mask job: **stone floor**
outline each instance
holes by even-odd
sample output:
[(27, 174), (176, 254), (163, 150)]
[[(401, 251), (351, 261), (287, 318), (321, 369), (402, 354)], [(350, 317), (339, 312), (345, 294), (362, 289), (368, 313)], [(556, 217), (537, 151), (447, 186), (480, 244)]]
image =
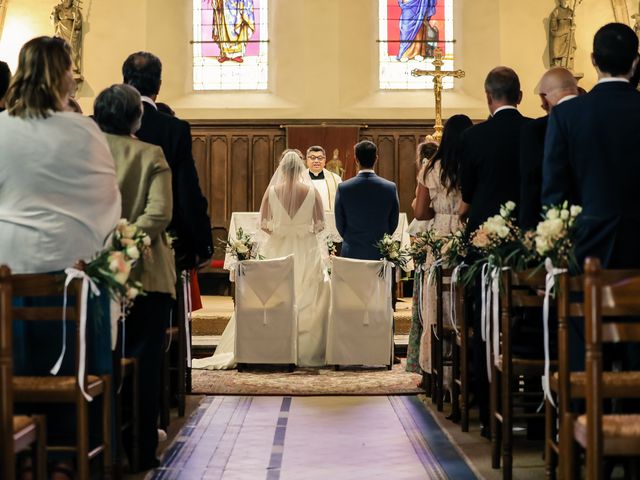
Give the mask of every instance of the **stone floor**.
[(352, 480), (446, 478), (471, 479), (477, 478), (416, 397), (401, 396), (353, 397), (246, 397), (219, 396), (206, 398), (164, 455), (162, 467), (147, 476), (152, 479), (233, 479), (302, 480), (347, 479)]

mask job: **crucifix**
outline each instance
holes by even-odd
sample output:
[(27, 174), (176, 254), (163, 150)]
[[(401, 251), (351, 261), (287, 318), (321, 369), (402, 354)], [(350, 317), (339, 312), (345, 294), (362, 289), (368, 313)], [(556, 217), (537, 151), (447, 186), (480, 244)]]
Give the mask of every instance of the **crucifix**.
[(442, 78), (447, 77), (462, 78), (466, 76), (464, 70), (446, 71), (442, 70), (443, 63), (443, 52), (438, 46), (434, 51), (434, 59), (432, 63), (436, 70), (425, 70), (415, 69), (411, 71), (412, 76), (429, 76), (433, 77), (435, 101), (435, 123), (434, 127), (435, 131), (434, 137), (438, 144), (441, 140), (443, 127), (442, 118)]

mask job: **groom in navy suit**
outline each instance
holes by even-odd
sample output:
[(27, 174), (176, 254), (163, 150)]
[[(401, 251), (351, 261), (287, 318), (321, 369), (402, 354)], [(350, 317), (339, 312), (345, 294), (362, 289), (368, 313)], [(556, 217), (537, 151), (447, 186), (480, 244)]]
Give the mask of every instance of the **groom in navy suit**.
[(381, 256), (375, 244), (383, 238), (384, 234), (391, 234), (397, 229), (399, 213), (399, 203), (396, 184), (377, 176), (373, 169), (378, 157), (376, 144), (365, 140), (355, 145), (355, 157), (359, 171), (356, 176), (338, 185), (335, 201), (335, 219), (337, 229), (343, 239), (341, 256), (348, 258), (367, 260), (379, 260)]

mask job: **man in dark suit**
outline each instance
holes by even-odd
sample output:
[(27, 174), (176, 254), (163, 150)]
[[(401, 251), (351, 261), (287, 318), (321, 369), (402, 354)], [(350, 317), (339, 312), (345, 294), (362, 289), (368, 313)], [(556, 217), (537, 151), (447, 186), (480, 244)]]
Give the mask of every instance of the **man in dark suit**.
[(158, 111), (155, 101), (160, 90), (162, 66), (160, 60), (149, 52), (138, 52), (129, 56), (124, 63), (122, 69), (124, 82), (136, 88), (142, 96), (144, 110), (141, 127), (136, 136), (141, 140), (161, 147), (172, 172), (172, 185), (174, 204), (172, 221), (168, 229), (176, 238), (174, 245), (177, 264), (180, 270), (193, 268), (211, 258), (213, 251), (210, 220), (208, 214), (208, 204), (200, 189), (197, 173), (192, 155), (190, 126), (187, 122)]
[[(519, 79), (515, 71), (507, 67), (497, 67), (488, 74), (485, 81), (485, 89), (488, 107), (491, 114), (489, 119), (466, 130), (461, 137), (460, 153), (461, 165), (460, 177), (461, 181), (462, 200), (459, 212), (462, 218), (468, 217), (468, 231), (473, 233), (488, 217), (499, 213), (500, 205), (510, 201), (519, 201), (519, 147), (520, 131), (523, 125), (530, 120), (518, 113), (517, 106), (522, 98)], [(485, 348), (480, 335), (474, 335), (474, 363), (476, 367), (476, 396), (480, 412), (480, 420), (483, 426), (482, 435), (488, 437), (489, 415), (488, 393), (489, 389), (486, 367)], [(479, 282), (474, 301), (474, 330), (480, 333), (480, 289)]]
[[(600, 258), (604, 268), (640, 268), (640, 249), (637, 244), (640, 231), (640, 213), (638, 209), (638, 195), (640, 180), (640, 94), (629, 82), (638, 64), (638, 38), (632, 29), (621, 23), (610, 23), (601, 28), (594, 37), (592, 61), (599, 78), (597, 85), (588, 93), (554, 108), (549, 118), (544, 154), (542, 200), (543, 204), (559, 204), (565, 200), (583, 207), (582, 215), (578, 218), (575, 244), (577, 261), (580, 266), (588, 255)], [(572, 321), (570, 325), (570, 361), (572, 369), (582, 369), (584, 365), (583, 321)], [(636, 352), (624, 359), (637, 362)], [(639, 366), (631, 363), (626, 366), (635, 369)]]
[(550, 115), (544, 155), (542, 201), (546, 204), (558, 204), (566, 200), (583, 207), (576, 244), (576, 255), (580, 266), (586, 256), (598, 256), (605, 268), (640, 268), (640, 257), (637, 236), (640, 232), (640, 215), (637, 205), (640, 180), (640, 93), (630, 85), (629, 80), (638, 62), (638, 38), (627, 25), (613, 23), (604, 26), (595, 34), (592, 57), (599, 79), (598, 83), (588, 94), (556, 107)]
[[(178, 280), (181, 270), (194, 268), (212, 257), (213, 247), (207, 201), (201, 192), (191, 149), (191, 131), (188, 123), (158, 111), (155, 102), (160, 88), (162, 67), (159, 59), (150, 53), (139, 52), (130, 55), (124, 63), (122, 70), (124, 82), (136, 88), (142, 96), (143, 108), (141, 127), (135, 135), (141, 140), (161, 147), (172, 173), (173, 213), (168, 229), (175, 238), (173, 245), (175, 251)], [(161, 362), (163, 342), (168, 322), (160, 318), (138, 316), (131, 330), (137, 334), (126, 333), (126, 356), (138, 358), (139, 365), (153, 365), (154, 369), (141, 371), (139, 377), (140, 391), (160, 392), (160, 375), (158, 369)], [(157, 466), (156, 450), (158, 442), (158, 431), (159, 395), (155, 394), (158, 403), (141, 405), (138, 414), (141, 434), (139, 441), (140, 469), (146, 470)], [(130, 454), (132, 449), (132, 438), (124, 437), (125, 450)], [(181, 293), (182, 287), (179, 279), (177, 288)]]
[(335, 202), (335, 213), (336, 227), (343, 239), (341, 256), (349, 258), (368, 260), (380, 260), (380, 254), (375, 244), (383, 238), (384, 234), (392, 234), (398, 226), (399, 203), (396, 185), (392, 182), (379, 177), (375, 173), (373, 168), (378, 158), (377, 148), (374, 143), (365, 140), (358, 143), (355, 147), (355, 158), (360, 172), (356, 176), (338, 185)]
[[(544, 143), (548, 120), (548, 114), (526, 124), (522, 127), (520, 143), (520, 191), (519, 214), (519, 226), (524, 229), (534, 229), (541, 219), (542, 209), (541, 199), (542, 179), (542, 165), (544, 154)], [(542, 77), (539, 85), (538, 92), (542, 102), (542, 108), (548, 113), (557, 105), (574, 98), (578, 95), (577, 81), (570, 71), (561, 67), (549, 69)]]
[(471, 233), (489, 217), (499, 213), (500, 205), (508, 201), (518, 202), (519, 198), (519, 140), (521, 127), (530, 120), (519, 113), (517, 107), (522, 98), (519, 79), (516, 73), (508, 67), (497, 67), (490, 72), (485, 81), (486, 97), (491, 116), (488, 120), (474, 126), (463, 133), (460, 146), (462, 203), (460, 210), (461, 215), (468, 218), (468, 227)]

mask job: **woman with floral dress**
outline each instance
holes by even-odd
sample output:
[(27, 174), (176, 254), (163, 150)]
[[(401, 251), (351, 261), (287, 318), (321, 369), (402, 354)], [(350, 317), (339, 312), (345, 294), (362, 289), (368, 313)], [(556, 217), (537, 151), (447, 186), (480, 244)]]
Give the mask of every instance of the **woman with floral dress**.
[[(471, 120), (466, 115), (456, 115), (447, 120), (443, 133), (443, 138), (438, 150), (425, 169), (424, 175), (419, 183), (414, 211), (415, 217), (421, 220), (430, 220), (429, 229), (433, 230), (439, 236), (444, 236), (456, 231), (462, 226), (457, 212), (461, 197), (459, 181), (459, 159), (457, 152), (461, 134), (468, 128), (472, 126)], [(424, 276), (423, 291), (421, 302), (423, 326), (419, 350), (419, 364), (423, 374), (423, 386), (427, 384), (431, 371), (431, 324), (435, 323), (436, 303), (436, 293), (435, 284), (428, 282), (428, 274)], [(449, 323), (449, 295), (445, 291), (443, 301), (444, 324)], [(429, 253), (424, 267), (427, 272), (435, 260)]]

